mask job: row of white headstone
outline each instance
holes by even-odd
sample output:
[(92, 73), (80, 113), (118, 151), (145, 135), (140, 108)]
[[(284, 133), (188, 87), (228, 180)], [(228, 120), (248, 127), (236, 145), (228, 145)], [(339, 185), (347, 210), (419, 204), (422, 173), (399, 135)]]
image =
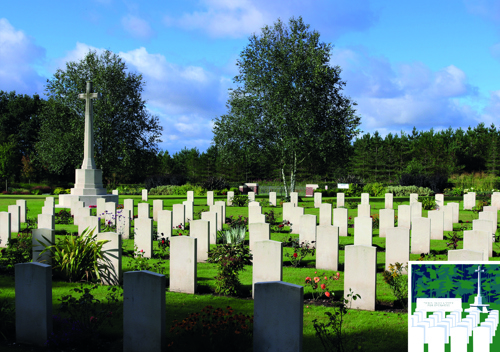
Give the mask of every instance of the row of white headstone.
[[(167, 341), (166, 328), (166, 316), (169, 312), (166, 305), (166, 276), (147, 271), (125, 272), (123, 279), (123, 348), (125, 352), (153, 351), (164, 351)], [(266, 282), (254, 282), (253, 351), (302, 351), (303, 329), (303, 287), (278, 280)], [(43, 346), (53, 331), (52, 300), (52, 274), (50, 265), (38, 263), (24, 263), (15, 265), (16, 342)], [(172, 291), (172, 279), (177, 277), (170, 276), (170, 291)], [(171, 266), (171, 276), (173, 271)]]
[(424, 352), (424, 344), (428, 344), (428, 351), (445, 351), (445, 344), (450, 344), (450, 352), (467, 352), (469, 341), (472, 336), (473, 351), (490, 351), (490, 346), (496, 333), (499, 321), (499, 310), (491, 310), (484, 321), (480, 323), (480, 311), (469, 312), (465, 318), (462, 318), (462, 312), (458, 311), (447, 314), (443, 311), (438, 311), (427, 316), (428, 312), (416, 312), (409, 317), (409, 339), (408, 344), (410, 352)]

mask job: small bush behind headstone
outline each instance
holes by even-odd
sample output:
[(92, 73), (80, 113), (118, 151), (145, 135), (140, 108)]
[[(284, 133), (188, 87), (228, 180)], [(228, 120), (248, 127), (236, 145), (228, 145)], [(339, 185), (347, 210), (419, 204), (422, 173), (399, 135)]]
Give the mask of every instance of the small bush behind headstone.
[(202, 187), (207, 190), (209, 191), (218, 190), (229, 189), (230, 187), (228, 182), (222, 177), (218, 177), (218, 178), (212, 176), (210, 177), (209, 177), (203, 182)]
[(153, 188), (160, 186), (169, 185), (181, 185), (185, 184), (187, 179), (184, 175), (170, 174), (166, 174), (168, 175), (157, 175), (149, 177), (145, 180), (145, 186), (148, 191)]

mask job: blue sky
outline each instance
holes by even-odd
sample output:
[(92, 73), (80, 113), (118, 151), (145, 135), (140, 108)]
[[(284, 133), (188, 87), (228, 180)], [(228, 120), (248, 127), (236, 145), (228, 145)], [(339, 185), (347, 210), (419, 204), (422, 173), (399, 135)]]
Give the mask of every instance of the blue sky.
[(151, 113), (158, 115), (164, 129), (160, 148), (172, 154), (186, 147), (205, 151), (211, 144), (213, 119), (227, 113), (228, 88), (238, 88), (233, 79), (239, 72), (236, 63), (253, 34), (260, 36), (264, 26), (273, 27), (278, 18), (288, 27), (290, 18), (302, 16), (304, 23), (310, 25), (309, 31), (319, 31), (321, 42), (332, 44), (330, 65), (342, 67), (341, 79), (348, 83), (342, 93), (358, 103), (356, 112), (361, 118), (361, 131), (373, 133), (376, 129), (384, 136), (388, 133), (410, 132), (414, 126), (419, 130), (475, 127), (479, 122), (500, 124), (500, 2), (496, 0), (407, 0), (319, 0), (281, 1), (213, 0), (151, 1), (139, 2), (116, 0), (56, 1), (22, 1), (3, 1), (0, 13), (0, 90), (25, 94), (44, 93), (46, 81), (60, 68), (65, 69), (65, 62), (81, 60), (89, 50), (111, 50), (122, 58), (130, 71), (142, 74), (146, 84), (143, 96)]

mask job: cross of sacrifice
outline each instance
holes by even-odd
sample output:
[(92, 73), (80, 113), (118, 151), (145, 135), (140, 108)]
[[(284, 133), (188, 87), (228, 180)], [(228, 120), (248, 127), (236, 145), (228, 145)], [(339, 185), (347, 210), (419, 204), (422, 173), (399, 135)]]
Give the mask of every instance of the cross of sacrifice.
[(481, 290), (481, 272), (482, 272), (486, 271), (484, 269), (482, 270), (480, 269), (480, 265), (479, 265), (477, 270), (474, 271), (477, 272), (478, 272), (478, 297), (481, 297), (481, 292), (480, 294)]
[(85, 108), (85, 124), (84, 147), (84, 158), (81, 169), (97, 169), (94, 161), (94, 147), (93, 124), (93, 108), (92, 99), (101, 99), (101, 93), (92, 93), (92, 82), (87, 80), (86, 85), (86, 93), (79, 94), (79, 99), (85, 99), (86, 103)]

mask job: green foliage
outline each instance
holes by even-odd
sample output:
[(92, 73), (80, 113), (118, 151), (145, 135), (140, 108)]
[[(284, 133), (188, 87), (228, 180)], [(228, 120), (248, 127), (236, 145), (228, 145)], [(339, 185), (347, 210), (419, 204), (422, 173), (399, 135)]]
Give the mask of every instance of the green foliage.
[(239, 215), (237, 219), (232, 216), (227, 217), (225, 223), (229, 225), (230, 228), (238, 227), (242, 227), (246, 228), (246, 225), (248, 225), (248, 217), (245, 217), (241, 215)]
[(426, 198), (421, 198), (422, 208), (425, 210), (432, 210), (436, 209), (437, 204), (434, 198), (424, 197)]
[(234, 197), (230, 198), (232, 199), (232, 206), (239, 207), (243, 207), (248, 206), (249, 200), (247, 195), (236, 195), (235, 193)]
[[(144, 250), (138, 250), (137, 245), (134, 245), (134, 256), (130, 258), (128, 262), (127, 267), (130, 271), (137, 271), (146, 270), (156, 272), (160, 274), (166, 275), (166, 269), (164, 266), (165, 262), (161, 260), (154, 261), (149, 258), (144, 257)], [(165, 249), (161, 250), (158, 256), (162, 260), (165, 254)]]
[(16, 238), (9, 238), (7, 244), (7, 248), (2, 248), (0, 251), (0, 272), (10, 273), (14, 273), (14, 269), (16, 264), (24, 263), (32, 261), (32, 238), (31, 234), (25, 233), (19, 233)]
[(241, 283), (238, 277), (238, 272), (244, 269), (244, 265), (250, 265), (251, 263), (252, 255), (248, 247), (241, 244), (221, 244), (217, 246), (209, 252), (208, 262), (215, 263), (217, 264), (217, 271), (215, 292), (224, 295), (238, 295), (241, 291)]
[(122, 289), (115, 287), (108, 287), (105, 301), (96, 298), (92, 291), (97, 290), (97, 285), (86, 286), (83, 286), (69, 290), (81, 296), (79, 298), (72, 295), (66, 295), (59, 299), (60, 302), (59, 311), (69, 317), (68, 319), (63, 319), (58, 315), (55, 316), (54, 327), (54, 331), (49, 338), (46, 344), (48, 348), (70, 349), (76, 346), (82, 346), (97, 348), (103, 342), (99, 340), (99, 332), (103, 326), (112, 325), (112, 317), (121, 309), (122, 305), (119, 298), (123, 296)]
[(15, 339), (15, 298), (6, 297), (5, 294), (0, 291), (0, 335), (6, 340), (10, 340)]
[(349, 184), (349, 189), (345, 189), (341, 190), (345, 195), (345, 197), (360, 197), (363, 192), (363, 187), (359, 184)]
[(378, 229), (379, 227), (380, 220), (379, 215), (380, 214), (375, 214), (371, 216), (372, 220), (372, 228), (374, 229)]
[(8, 179), (15, 175), (20, 166), (19, 159), (19, 153), (17, 147), (17, 139), (14, 135), (10, 135), (7, 141), (0, 143), (0, 178), (4, 179)]
[(293, 254), (287, 253), (284, 255), (289, 258), (292, 266), (296, 268), (300, 266), (301, 261), (308, 255), (315, 256), (315, 247), (311, 244), (315, 242), (315, 241), (310, 242), (306, 241), (299, 244), (299, 239), (297, 238), (293, 240), (292, 239)]
[(317, 319), (313, 319), (313, 324), (317, 337), (320, 339), (325, 351), (332, 352), (341, 352), (345, 351), (345, 347), (347, 335), (342, 330), (343, 318), (348, 311), (347, 304), (351, 305), (352, 301), (362, 297), (358, 294), (354, 294), (349, 287), (349, 293), (347, 294), (347, 298), (340, 298), (340, 302), (334, 307), (334, 313), (326, 312), (325, 313), (330, 321), (326, 323), (318, 323)]
[(47, 83), (46, 88), (49, 99), (41, 112), (42, 123), (36, 148), (41, 161), (52, 172), (59, 174), (74, 175), (75, 166), (79, 165), (83, 159), (83, 149), (85, 102), (78, 94), (86, 92), (86, 82), (92, 80), (94, 92), (101, 93), (102, 99), (93, 99), (95, 160), (97, 168), (104, 170), (103, 179), (109, 182), (143, 179), (145, 174), (153, 167), (157, 152), (157, 146), (162, 129), (157, 116), (150, 115), (141, 96), (145, 83), (141, 75), (130, 72), (120, 57), (106, 49), (100, 56), (96, 52), (89, 51), (84, 58), (77, 62), (69, 61), (64, 69), (58, 69)]
[(151, 195), (186, 195), (188, 191), (193, 191), (194, 195), (197, 196), (206, 195), (206, 190), (199, 186), (193, 185), (188, 183), (180, 186), (174, 185), (168, 185), (160, 186), (150, 189), (148, 193)]
[(385, 270), (383, 274), (384, 280), (391, 288), (394, 294), (405, 310), (408, 306), (408, 275), (403, 275), (403, 272), (408, 270), (408, 264), (405, 266), (398, 262), (394, 264), (389, 264), (389, 270)]
[(244, 226), (234, 226), (236, 227), (232, 227), (228, 230), (222, 231), (218, 231), (217, 234), (217, 238), (216, 243), (219, 244), (239, 244), (244, 242), (246, 234), (246, 227)]
[(67, 194), (65, 189), (61, 187), (57, 187), (59, 188), (54, 189), (53, 194), (56, 195), (63, 194)]
[(182, 321), (174, 320), (170, 332), (172, 339), (168, 345), (168, 351), (192, 351), (199, 350), (200, 346), (203, 346), (203, 350), (209, 352), (215, 352), (252, 351), (253, 320), (253, 316), (246, 316), (242, 314), (234, 314), (234, 310), (229, 306), (225, 309), (217, 308), (215, 309), (211, 306), (207, 306), (198, 313), (192, 313)]
[(412, 193), (416, 193), (420, 196), (430, 196), (434, 194), (434, 192), (429, 188), (420, 187), (414, 186), (388, 186), (387, 189), (387, 193), (392, 193), (395, 197), (399, 197), (408, 196)]
[(74, 282), (82, 280), (101, 280), (101, 274), (107, 277), (110, 272), (109, 264), (105, 262), (102, 248), (105, 243), (110, 241), (97, 241), (97, 233), (94, 234), (94, 230), (87, 229), (79, 236), (66, 236), (59, 240), (54, 244), (44, 237), (46, 241), (51, 245), (38, 241), (44, 248), (41, 254), (50, 252), (52, 263), (52, 270), (66, 280), (70, 282)]
[(68, 211), (63, 209), (58, 212), (55, 213), (55, 223), (58, 224), (72, 224), (73, 222), (73, 218), (70, 211)]
[(332, 299), (334, 295), (332, 291), (331, 286), (335, 280), (339, 280), (340, 272), (335, 275), (333, 275), (328, 278), (324, 273), (312, 278), (312, 280), (309, 276), (305, 278), (305, 282), (306, 286), (310, 286), (312, 290), (313, 301), (317, 301), (320, 298), (324, 296), (328, 299)]
[(208, 177), (203, 183), (201, 187), (209, 191), (220, 190), (221, 190), (229, 188), (229, 184), (228, 183), (223, 177), (216, 177), (210, 176), (212, 177)]
[(365, 193), (369, 193), (369, 195), (375, 197), (379, 197), (383, 196), (386, 192), (386, 188), (383, 184), (375, 182), (376, 183), (370, 183), (366, 184), (363, 188), (363, 192)]
[[(310, 25), (305, 25), (300, 17), (290, 19), (290, 31), (284, 28), (280, 19), (272, 29), (267, 26), (262, 30), (262, 37), (258, 38), (254, 35), (250, 38), (250, 45), (241, 53), (242, 60), (238, 62), (241, 75), (234, 78), (235, 82), (244, 83), (244, 88), (239, 88), (230, 93), (228, 104), (230, 110), (228, 114), (215, 119), (213, 130), (215, 145), (219, 152), (220, 159), (226, 163), (234, 165), (241, 162), (241, 155), (247, 160), (264, 158), (280, 166), (279, 175), (283, 177), (286, 197), (295, 187), (297, 168), (305, 162), (335, 162), (336, 168), (341, 168), (345, 165), (351, 140), (357, 135), (361, 117), (356, 116), (353, 107), (357, 104), (339, 93), (345, 83), (340, 78), (340, 68), (328, 65), (331, 47), (319, 42), (319, 33), (306, 31)], [(290, 175), (289, 183), (285, 175)]]

